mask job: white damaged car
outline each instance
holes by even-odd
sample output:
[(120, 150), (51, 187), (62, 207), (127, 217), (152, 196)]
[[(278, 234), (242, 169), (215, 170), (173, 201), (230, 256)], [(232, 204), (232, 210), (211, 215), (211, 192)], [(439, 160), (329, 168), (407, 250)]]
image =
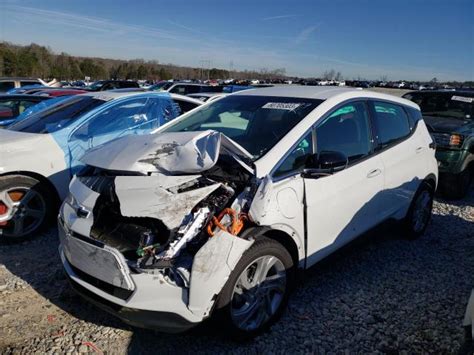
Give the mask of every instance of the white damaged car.
[(284, 309), (297, 270), (307, 268), (374, 226), (390, 218), (402, 221), (407, 238), (415, 238), (423, 233), (429, 222), (438, 173), (433, 144), (417, 105), (407, 100), (387, 95), (354, 89), (301, 87), (297, 88), (265, 88), (236, 93), (207, 104), (165, 125), (151, 135), (125, 137), (88, 152), (82, 159), (86, 166), (71, 183), (69, 195), (62, 206), (59, 219), (60, 253), (64, 267), (73, 287), (87, 299), (131, 324), (171, 332), (183, 331), (214, 315), (237, 336), (250, 337), (263, 331), (276, 321)]

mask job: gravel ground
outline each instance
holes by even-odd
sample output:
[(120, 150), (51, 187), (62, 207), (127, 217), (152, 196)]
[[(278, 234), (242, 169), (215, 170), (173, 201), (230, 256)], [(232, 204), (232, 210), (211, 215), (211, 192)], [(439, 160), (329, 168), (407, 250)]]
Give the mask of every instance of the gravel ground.
[(222, 352), (245, 353), (422, 353), (456, 353), (464, 339), (461, 324), (469, 294), (474, 285), (474, 193), (473, 189), (466, 199), (455, 202), (448, 202), (438, 198), (435, 203), (433, 219), (425, 235), (416, 241), (405, 241), (400, 231), (390, 224), (377, 228), (317, 265), (306, 273), (292, 296), (288, 310), (272, 330), (249, 343), (235, 344), (213, 324), (206, 323), (183, 335), (166, 335), (146, 330), (132, 328), (88, 304), (72, 292), (62, 272), (57, 251), (58, 240), (55, 229), (33, 241), (11, 246), (0, 245), (0, 353), (83, 353), (87, 352), (128, 353)]

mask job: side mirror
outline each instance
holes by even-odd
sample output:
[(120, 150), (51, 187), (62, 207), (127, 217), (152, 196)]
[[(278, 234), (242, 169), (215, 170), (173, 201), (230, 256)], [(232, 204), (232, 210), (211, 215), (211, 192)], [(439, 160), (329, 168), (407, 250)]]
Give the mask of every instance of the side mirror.
[(348, 159), (346, 155), (340, 152), (334, 151), (324, 151), (310, 156), (306, 164), (307, 168), (303, 170), (303, 177), (308, 178), (317, 178), (321, 176), (326, 176), (345, 169), (348, 164)]

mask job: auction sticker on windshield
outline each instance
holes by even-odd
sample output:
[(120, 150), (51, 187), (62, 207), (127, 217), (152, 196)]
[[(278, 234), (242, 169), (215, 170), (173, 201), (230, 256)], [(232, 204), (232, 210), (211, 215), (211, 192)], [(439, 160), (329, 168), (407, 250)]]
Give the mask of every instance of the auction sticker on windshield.
[(270, 103), (267, 103), (261, 108), (268, 109), (290, 110), (288, 111), (295, 110), (295, 109), (301, 106), (301, 103), (291, 103), (273, 102), (268, 102)]

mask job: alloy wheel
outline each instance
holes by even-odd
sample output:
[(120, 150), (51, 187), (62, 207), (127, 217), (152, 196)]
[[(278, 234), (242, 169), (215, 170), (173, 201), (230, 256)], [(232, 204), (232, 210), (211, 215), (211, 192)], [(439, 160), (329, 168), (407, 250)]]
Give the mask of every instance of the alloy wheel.
[(243, 330), (250, 331), (258, 329), (276, 314), (281, 304), (287, 287), (286, 272), (285, 268), (281, 260), (274, 256), (270, 255), (266, 255), (258, 258), (250, 263), (239, 276), (234, 286), (231, 303), (231, 316), (234, 323), (237, 327)]
[(18, 186), (9, 188), (0, 192), (0, 202), (5, 206), (6, 214), (4, 214), (10, 218), (5, 222), (3, 222), (0, 226), (2, 234), (11, 237), (21, 237), (26, 235), (40, 226), (43, 222), (46, 215), (46, 203), (43, 196), (38, 192), (30, 188)]

